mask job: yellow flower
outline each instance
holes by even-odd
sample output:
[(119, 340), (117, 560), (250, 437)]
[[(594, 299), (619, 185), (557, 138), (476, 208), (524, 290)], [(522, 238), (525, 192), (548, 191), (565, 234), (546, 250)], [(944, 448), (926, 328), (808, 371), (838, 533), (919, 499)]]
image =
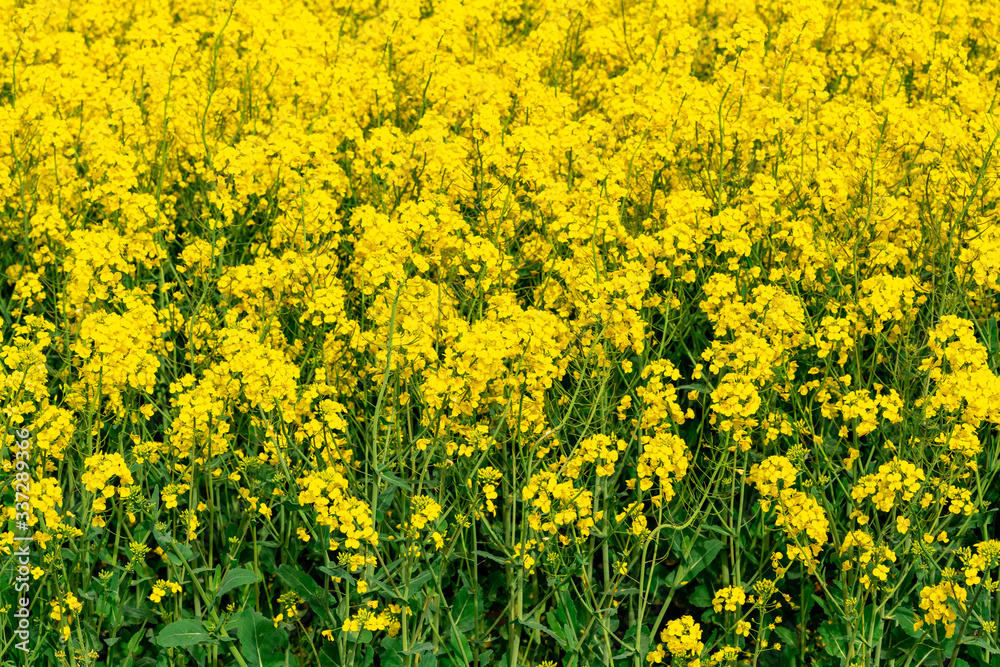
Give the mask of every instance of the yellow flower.
[(925, 586), (920, 593), (921, 601), (919, 607), (925, 611), (923, 623), (933, 624), (939, 621), (943, 622), (946, 632), (946, 638), (951, 638), (955, 630), (955, 623), (958, 617), (958, 610), (964, 613), (967, 594), (966, 590), (962, 587), (949, 582), (943, 582), (935, 586)]
[(678, 619), (669, 621), (666, 627), (661, 631), (660, 638), (667, 646), (668, 651), (675, 656), (687, 656), (696, 657), (705, 646), (700, 640), (702, 635), (700, 625), (690, 616), (686, 615)]
[(848, 457), (844, 459), (844, 468), (850, 471), (855, 461), (859, 458), (860, 454), (858, 449), (851, 447), (848, 451)]
[(149, 599), (158, 604), (166, 594), (168, 589), (176, 594), (182, 592), (182, 587), (177, 583), (164, 580), (158, 580), (153, 586)]
[(741, 587), (734, 587), (730, 586), (722, 589), (717, 592), (712, 602), (713, 608), (716, 613), (720, 613), (724, 609), (728, 611), (734, 612), (738, 610), (739, 606), (746, 602), (746, 597), (745, 590)]
[(662, 663), (666, 654), (663, 648), (663, 644), (657, 644), (656, 649), (648, 652), (646, 656), (646, 659), (649, 664), (653, 664)]

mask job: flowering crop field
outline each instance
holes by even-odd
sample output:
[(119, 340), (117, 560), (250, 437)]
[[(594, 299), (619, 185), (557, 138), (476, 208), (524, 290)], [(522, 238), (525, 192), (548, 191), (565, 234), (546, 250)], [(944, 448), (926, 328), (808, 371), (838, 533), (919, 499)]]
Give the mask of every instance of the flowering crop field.
[(1000, 667), (1000, 478), (1000, 168), (1000, 3), (996, 0), (421, 0), (0, 0), (0, 462), (0, 666), (383, 667), (785, 666)]

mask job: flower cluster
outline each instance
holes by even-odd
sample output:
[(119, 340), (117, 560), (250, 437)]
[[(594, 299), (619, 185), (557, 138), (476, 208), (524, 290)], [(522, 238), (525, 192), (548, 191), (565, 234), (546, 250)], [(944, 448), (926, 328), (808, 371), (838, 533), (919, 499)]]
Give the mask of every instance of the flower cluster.
[(894, 457), (891, 461), (880, 466), (876, 474), (864, 476), (856, 482), (851, 491), (852, 498), (858, 502), (870, 497), (878, 510), (885, 512), (890, 511), (897, 502), (908, 503), (920, 490), (925, 479), (923, 470), (908, 462)]

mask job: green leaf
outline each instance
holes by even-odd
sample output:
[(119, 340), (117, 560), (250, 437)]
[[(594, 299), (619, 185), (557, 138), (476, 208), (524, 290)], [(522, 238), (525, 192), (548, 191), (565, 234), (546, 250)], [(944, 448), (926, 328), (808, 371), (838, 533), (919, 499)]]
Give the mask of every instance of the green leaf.
[(563, 643), (566, 647), (567, 652), (574, 653), (578, 651), (578, 648), (576, 644), (576, 636), (573, 625), (569, 622), (565, 622), (562, 627), (562, 631), (560, 634), (563, 639)]
[[(450, 637), (450, 641), (454, 650), (452, 657), (456, 664), (461, 665), (470, 665), (471, 661), (474, 657), (471, 648), (465, 636), (460, 632), (453, 632)], [(420, 660), (421, 664), (423, 664), (423, 659)]]
[(720, 540), (710, 539), (701, 542), (691, 549), (689, 561), (666, 577), (666, 583), (671, 586), (682, 586), (691, 581), (704, 569), (712, 563), (722, 549), (724, 545)]
[(737, 535), (735, 531), (731, 530), (726, 527), (722, 526), (705, 526), (704, 528), (712, 532), (728, 537), (736, 537)]
[(979, 647), (986, 651), (989, 654), (1000, 654), (1000, 647), (991, 644), (982, 636), (973, 636), (961, 642), (964, 645), (970, 645)]
[(383, 650), (380, 654), (380, 665), (383, 667), (403, 667), (404, 665), (403, 659), (399, 652), (394, 650)]
[(688, 599), (689, 602), (694, 605), (701, 608), (706, 608), (711, 606), (713, 597), (705, 585), (699, 585)]
[(867, 636), (859, 637), (859, 641), (867, 647), (871, 649), (880, 642), (884, 632), (883, 623), (875, 619), (875, 609), (873, 605), (868, 605), (862, 611), (861, 617), (862, 627), (871, 628), (871, 634), (870, 641)]
[(479, 550), (474, 551), (475, 555), (484, 557), (497, 563), (503, 565), (507, 564), (506, 560), (491, 553)]
[(377, 507), (377, 511), (384, 512), (389, 508), (397, 491), (397, 487), (394, 486), (381, 492), (379, 495)]
[(411, 485), (401, 478), (387, 471), (387, 467), (382, 468), (376, 468), (377, 475), (382, 479), (394, 485), (407, 492), (411, 492)]
[(380, 664), (384, 667), (403, 667), (404, 661), (400, 652), (401, 642), (400, 638), (389, 638), (387, 637), (380, 642), (383, 649), (380, 653)]
[(400, 600), (400, 596), (392, 590), (389, 586), (379, 579), (373, 577), (372, 579), (367, 580), (370, 585), (380, 590), (385, 596)]
[(425, 570), (411, 579), (407, 587), (407, 599), (409, 599), (414, 593), (419, 592), (422, 587), (429, 581), (432, 579), (432, 572)]
[(283, 633), (279, 632), (274, 626), (273, 622), (265, 617), (257, 611), (252, 609), (245, 609), (238, 615), (237, 624), (237, 635), (240, 641), (240, 652), (244, 657), (250, 667), (274, 667), (284, 663), (284, 655), (278, 655), (279, 647), (286, 638)]
[(402, 650), (401, 653), (405, 655), (418, 655), (424, 653), (428, 651), (433, 651), (435, 647), (430, 643), (421, 643), (413, 646), (407, 650)]
[(778, 626), (776, 629), (776, 633), (787, 646), (794, 647), (798, 645), (798, 638), (792, 630), (784, 626)]
[(838, 658), (842, 658), (846, 660), (847, 656), (844, 650), (845, 640), (849, 639), (845, 623), (841, 621), (836, 623), (826, 620), (820, 627), (820, 633), (823, 639), (826, 651), (831, 657)]
[(548, 635), (557, 641), (562, 648), (566, 649), (566, 643), (562, 638), (550, 629), (540, 623), (524, 619), (518, 619), (518, 622), (522, 625), (528, 628), (538, 630)]
[(251, 570), (245, 567), (238, 568), (229, 570), (223, 578), (221, 583), (215, 594), (213, 601), (237, 587), (255, 583), (258, 581), (258, 575)]
[(885, 618), (894, 620), (899, 627), (901, 627), (906, 634), (914, 638), (921, 638), (922, 632), (914, 628), (914, 624), (918, 620), (912, 609), (903, 607), (899, 607), (890, 614), (886, 614)]
[(562, 591), (559, 596), (559, 603), (553, 614), (555, 621), (550, 615), (547, 619), (555, 632), (560, 635), (570, 654), (579, 651), (578, 641), (580, 639), (575, 621), (581, 618), (579, 610), (568, 591)]
[(322, 590), (312, 578), (306, 574), (287, 564), (283, 564), (277, 570), (277, 576), (281, 581), (303, 599), (313, 604), (317, 604), (322, 602), (321, 596), (317, 594), (317, 590)]
[(140, 608), (125, 604), (122, 604), (121, 609), (122, 618), (125, 625), (136, 625), (146, 623), (150, 621), (153, 615), (152, 610), (148, 607), (144, 607)]
[(455, 596), (452, 606), (453, 617), (455, 625), (459, 632), (467, 632), (475, 627), (475, 623), (477, 603), (477, 598), (479, 601), (478, 607), (482, 609), (481, 597), (482, 593), (480, 588), (475, 594), (470, 593), (470, 586), (463, 586)]
[(689, 391), (694, 390), (698, 391), (701, 393), (706, 394), (711, 393), (709, 387), (703, 383), (691, 384), (687, 384), (676, 387), (678, 391), (683, 390)]
[(157, 636), (158, 645), (165, 648), (178, 647), (186, 647), (209, 641), (211, 637), (204, 625), (201, 621), (193, 619), (184, 619), (172, 623), (163, 628)]
[[(823, 598), (815, 594), (811, 596), (813, 602), (819, 606), (824, 612), (827, 617), (832, 615), (828, 606), (827, 601)], [(887, 615), (887, 619), (892, 616)]]
[(342, 568), (336, 567), (331, 568), (329, 567), (319, 567), (318, 569), (325, 574), (332, 577), (334, 576), (339, 577), (350, 582), (354, 582), (354, 576)]

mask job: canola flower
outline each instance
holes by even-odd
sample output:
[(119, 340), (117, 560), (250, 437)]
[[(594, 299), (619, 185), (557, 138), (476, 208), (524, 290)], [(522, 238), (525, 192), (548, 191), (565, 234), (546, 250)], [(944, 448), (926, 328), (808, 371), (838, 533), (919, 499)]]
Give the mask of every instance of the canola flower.
[[(246, 664), (251, 635), (267, 638), (255, 662), (440, 663), (729, 665), (746, 663), (988, 662), (996, 631), (997, 545), (988, 537), (996, 496), (1000, 261), (997, 88), (998, 2), (810, 0), (680, 2), (302, 0), (157, 3), (0, 1), (0, 414), (4, 504), (0, 564), (50, 607), (33, 619), (39, 654), (58, 664), (113, 664), (168, 649), (176, 663)], [(28, 536), (34, 549), (24, 569), (17, 553)]]

